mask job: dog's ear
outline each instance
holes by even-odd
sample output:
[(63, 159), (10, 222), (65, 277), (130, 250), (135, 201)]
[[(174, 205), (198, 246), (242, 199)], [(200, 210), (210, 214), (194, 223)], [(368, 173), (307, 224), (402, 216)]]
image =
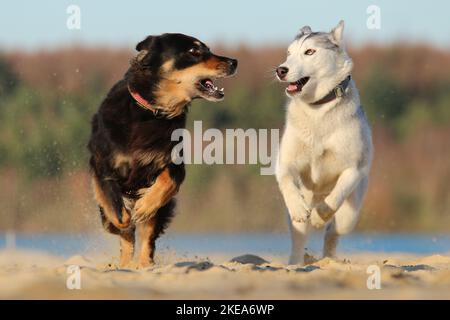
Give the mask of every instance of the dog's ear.
[(312, 33), (311, 27), (309, 26), (305, 26), (300, 29), (300, 33), (304, 34), (308, 34)]
[(311, 34), (312, 32), (311, 27), (309, 26), (305, 26), (300, 29), (298, 34), (296, 35), (296, 39), (300, 39), (302, 37), (307, 34)]
[(143, 41), (139, 42), (136, 46), (136, 50), (139, 51), (146, 49), (144, 50), (149, 50), (152, 46), (156, 38), (155, 36), (147, 36)]
[(151, 58), (152, 51), (154, 51), (154, 47), (156, 42), (156, 36), (149, 36), (144, 39), (144, 40), (140, 42), (136, 45), (136, 49), (138, 53), (134, 59), (131, 61), (137, 62), (142, 65), (143, 64), (144, 65), (148, 64)]
[(342, 19), (335, 28), (330, 32), (333, 42), (339, 45), (342, 43), (343, 37), (344, 26), (344, 22)]
[(146, 57), (149, 52), (148, 50), (142, 49), (144, 50), (140, 50), (138, 54), (136, 55), (135, 59), (139, 62), (140, 62)]

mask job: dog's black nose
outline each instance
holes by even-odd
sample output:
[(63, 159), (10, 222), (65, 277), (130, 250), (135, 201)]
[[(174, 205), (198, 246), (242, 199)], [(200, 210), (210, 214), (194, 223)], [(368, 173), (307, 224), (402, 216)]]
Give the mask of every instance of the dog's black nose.
[(238, 61), (235, 59), (230, 59), (228, 60), (228, 64), (229, 64), (231, 69), (233, 72), (237, 69)]
[(277, 68), (276, 71), (277, 74), (280, 79), (284, 79), (286, 76), (289, 70), (287, 67), (286, 67), (281, 66)]

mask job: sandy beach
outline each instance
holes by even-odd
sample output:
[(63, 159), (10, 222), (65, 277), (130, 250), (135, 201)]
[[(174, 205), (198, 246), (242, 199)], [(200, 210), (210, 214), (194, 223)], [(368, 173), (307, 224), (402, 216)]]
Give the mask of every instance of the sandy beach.
[[(0, 252), (0, 298), (5, 299), (202, 299), (450, 299), (450, 256), (441, 255), (423, 256), (403, 254), (395, 254), (363, 253), (342, 255), (343, 260), (323, 259), (317, 260), (313, 257), (309, 257), (309, 264), (303, 267), (285, 264), (285, 257), (258, 256), (249, 254), (234, 257), (223, 255), (211, 255), (188, 257), (166, 252), (157, 257), (157, 263), (152, 267), (145, 270), (137, 270), (132, 266), (127, 269), (118, 269), (115, 258), (74, 256), (66, 259), (36, 251), (4, 250)], [(368, 290), (367, 283), (369, 266), (378, 266), (380, 271), (381, 289)], [(79, 266), (80, 274), (80, 289), (67, 289), (67, 281), (72, 275), (68, 273), (68, 266)]]

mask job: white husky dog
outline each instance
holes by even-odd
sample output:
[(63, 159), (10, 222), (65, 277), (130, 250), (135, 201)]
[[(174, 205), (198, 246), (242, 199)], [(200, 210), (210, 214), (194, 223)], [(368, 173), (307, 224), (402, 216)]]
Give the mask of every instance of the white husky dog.
[(360, 104), (359, 94), (351, 77), (353, 62), (346, 52), (343, 42), (344, 24), (342, 20), (331, 32), (312, 32), (309, 26), (304, 26), (288, 49), (287, 60), (276, 69), (279, 81), (290, 83), (285, 91), (290, 99), (287, 108), (286, 126), (281, 143), (276, 172), (277, 180), (289, 213), (289, 220), (292, 242), (290, 264), (304, 264), (304, 247), (307, 236), (312, 226), (319, 228), (326, 225), (326, 230), (323, 251), (324, 256), (334, 256), (339, 236), (350, 232), (356, 224), (367, 188), (373, 150), (370, 127)]

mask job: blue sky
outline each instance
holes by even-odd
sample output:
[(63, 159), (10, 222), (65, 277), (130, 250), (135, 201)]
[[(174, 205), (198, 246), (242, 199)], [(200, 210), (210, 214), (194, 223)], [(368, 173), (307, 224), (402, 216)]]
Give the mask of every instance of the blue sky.
[[(410, 41), (418, 41), (425, 40), (441, 47), (450, 48), (450, 2), (445, 0), (416, 1), (398, 0), (383, 0), (379, 1), (355, 0), (328, 1), (320, 0), (249, 1), (241, 0), (206, 1), (156, 0), (98, 1), (81, 0), (63, 1), (47, 0), (34, 1), (15, 0), (2, 2), (0, 9), (0, 49), (26, 48), (30, 50), (74, 44), (121, 46), (131, 46), (149, 34), (157, 34), (165, 32), (181, 32), (195, 36), (206, 42), (218, 42), (234, 45), (248, 43), (253, 45), (274, 44), (287, 44), (301, 26), (308, 24), (315, 30), (329, 30), (341, 19), (346, 20), (346, 36), (356, 45), (374, 41), (379, 42), (393, 42), (403, 39)], [(81, 30), (69, 30), (66, 26), (67, 15), (66, 10), (70, 4), (78, 5), (81, 10)], [(366, 26), (367, 15), (366, 8), (373, 4), (381, 8), (381, 30), (369, 30)]]

